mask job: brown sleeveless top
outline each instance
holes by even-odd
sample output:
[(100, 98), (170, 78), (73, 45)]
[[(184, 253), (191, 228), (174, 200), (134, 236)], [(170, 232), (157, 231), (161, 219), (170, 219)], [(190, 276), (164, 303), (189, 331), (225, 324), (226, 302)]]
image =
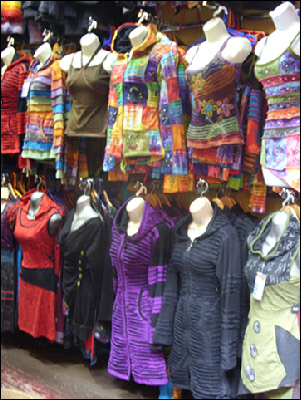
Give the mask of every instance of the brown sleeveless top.
[[(74, 69), (72, 60), (66, 81), (66, 86), (70, 94), (72, 106), (65, 134), (69, 136), (105, 138), (107, 134), (108, 118), (108, 98), (110, 74), (102, 67), (106, 57), (100, 65), (93, 66), (89, 66), (95, 55), (99, 52), (99, 47), (87, 65), (78, 69)], [(81, 55), (81, 63), (82, 61), (82, 53)]]

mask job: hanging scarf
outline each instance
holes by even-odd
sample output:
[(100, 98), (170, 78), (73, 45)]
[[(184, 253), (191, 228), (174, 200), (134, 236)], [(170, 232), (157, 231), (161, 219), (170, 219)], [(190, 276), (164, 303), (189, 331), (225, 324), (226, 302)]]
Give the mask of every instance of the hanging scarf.
[(300, 249), (300, 223), (292, 214), (286, 213), (287, 217), (286, 226), (284, 232), (279, 240), (265, 257), (262, 253), (262, 248), (264, 243), (270, 232), (273, 219), (277, 213), (272, 213), (262, 221), (255, 230), (248, 238), (249, 256), (245, 269), (247, 280), (250, 288), (253, 292), (256, 274), (259, 271), (266, 275), (266, 286), (273, 285), (290, 280), (290, 270)]

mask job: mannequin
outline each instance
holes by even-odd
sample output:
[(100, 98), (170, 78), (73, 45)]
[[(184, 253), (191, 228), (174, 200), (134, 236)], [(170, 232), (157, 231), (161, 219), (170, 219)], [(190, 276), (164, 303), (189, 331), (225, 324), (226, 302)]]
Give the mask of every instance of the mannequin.
[[(68, 73), (71, 63), (75, 69), (80, 69), (82, 65), (85, 66), (90, 60), (100, 45), (99, 37), (93, 33), (88, 33), (80, 39), (80, 43), (82, 52), (83, 53), (79, 52), (64, 56), (60, 62), (59, 65), (62, 70)], [(93, 66), (100, 65), (105, 58), (103, 65), (104, 69), (108, 72), (112, 72), (112, 64), (116, 57), (111, 52), (100, 49), (99, 51), (89, 65), (89, 66)]]
[(142, 221), (145, 202), (143, 198), (133, 198), (128, 204), (126, 208), (129, 217), (128, 226), (128, 236), (134, 236), (138, 231)]
[(94, 211), (90, 204), (90, 196), (84, 195), (77, 200), (76, 206), (76, 210), (71, 228), (71, 232), (77, 230), (89, 220), (92, 218), (95, 218), (101, 216), (95, 211)]
[(129, 38), (131, 42), (132, 46), (133, 50), (134, 49), (140, 46), (143, 42), (147, 36), (148, 32), (148, 28), (144, 26), (140, 26), (138, 27), (130, 33)]
[(41, 69), (49, 58), (51, 57), (52, 53), (52, 49), (49, 43), (47, 42), (46, 42), (37, 49), (34, 55), (34, 58), (38, 58), (40, 62), (38, 69)]
[[(261, 65), (273, 60), (285, 51), (300, 30), (300, 19), (294, 6), (289, 2), (285, 2), (269, 13), (275, 25), (276, 30), (270, 34), (267, 38), (262, 39), (255, 48), (255, 54), (261, 57), (257, 65)], [(292, 45), (292, 49), (296, 54), (300, 55), (300, 36)]]
[(206, 41), (197, 46), (193, 46), (187, 53), (188, 70), (195, 70), (203, 68), (210, 63), (210, 62), (214, 57), (228, 38), (231, 38), (224, 49), (221, 54), (226, 61), (237, 64), (243, 63), (252, 50), (251, 44), (249, 40), (245, 38), (233, 37), (229, 34), (225, 25), (221, 18), (217, 17), (207, 22), (204, 26), (203, 30), (206, 36)]
[[(262, 249), (262, 254), (266, 257), (275, 246), (278, 242), (283, 234), (286, 228), (287, 218), (287, 213), (283, 212), (277, 212), (273, 218), (272, 221), (271, 229), (263, 244)], [(291, 275), (295, 276), (300, 277), (300, 251), (295, 260), (291, 271)]]
[[(44, 196), (43, 192), (36, 191), (31, 195), (30, 200), (31, 200), (30, 205), (29, 211), (26, 217), (30, 220), (35, 220), (35, 217), (38, 212), (39, 211), (41, 202)], [(56, 213), (51, 216), (49, 223), (49, 233), (51, 237), (57, 236), (58, 230), (62, 222), (62, 217), (57, 213)]]
[(1, 75), (3, 75), (8, 67), (11, 63), (15, 55), (15, 49), (13, 46), (9, 46), (1, 52), (1, 58), (4, 64), (4, 65), (1, 70)]
[(214, 211), (210, 202), (207, 198), (202, 197), (197, 199), (191, 204), (190, 211), (192, 215), (192, 223), (188, 227), (187, 233), (192, 242), (197, 238), (204, 234), (206, 231), (207, 227), (212, 219)]

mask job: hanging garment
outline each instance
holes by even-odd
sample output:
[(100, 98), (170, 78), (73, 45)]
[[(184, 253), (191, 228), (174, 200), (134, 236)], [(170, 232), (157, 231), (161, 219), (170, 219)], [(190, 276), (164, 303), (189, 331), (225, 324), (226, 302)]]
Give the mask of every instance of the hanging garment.
[(31, 61), (28, 56), (21, 56), (16, 53), (11, 63), (1, 78), (1, 154), (11, 154), (20, 153), (20, 139), (19, 135), (25, 134), (26, 103), (26, 99), (20, 97), (23, 84), (29, 73), (29, 65)]
[[(75, 231), (70, 231), (76, 210), (72, 210), (69, 214), (66, 222), (58, 237), (58, 243), (60, 244), (64, 254), (64, 262), (63, 285), (64, 300), (68, 310), (68, 319), (70, 329), (74, 336), (83, 341), (87, 341), (93, 330), (95, 324), (98, 320), (99, 309), (101, 301), (106, 309), (100, 310), (105, 314), (112, 314), (113, 294), (112, 280), (106, 279), (105, 262), (105, 258), (107, 242), (107, 232), (104, 220), (101, 215), (91, 218)], [(101, 299), (106, 298), (106, 303)]]
[(11, 221), (14, 225), (14, 234), (17, 241), (22, 246), (23, 254), (19, 281), (18, 304), (18, 328), (23, 331), (36, 338), (43, 336), (53, 343), (56, 339), (55, 316), (58, 277), (58, 272), (54, 268), (54, 252), (55, 238), (51, 237), (49, 233), (49, 222), (53, 214), (60, 213), (60, 210), (56, 203), (46, 194), (42, 198), (39, 209), (35, 216), (35, 220), (29, 220), (27, 217), (31, 202), (30, 197), (37, 189), (33, 189), (25, 194), (20, 201), (20, 205), (15, 212), (15, 221)]
[(284, 180), (291, 187), (300, 192), (300, 56), (295, 53), (292, 48), (297, 39), (300, 35), (300, 31), (290, 45), (282, 54), (275, 59), (265, 64), (260, 64), (260, 56), (256, 63), (255, 70), (255, 74), (257, 78), (262, 84), (264, 88), (269, 107), (265, 127), (261, 150), (261, 165), (266, 168), (274, 175)]
[(132, 46), (128, 36), (133, 30), (137, 28), (137, 24), (124, 24), (115, 33), (112, 45), (112, 51), (119, 56), (113, 67), (110, 86), (109, 103), (109, 121), (106, 154), (104, 162), (104, 171), (110, 171), (115, 170), (115, 159), (122, 160), (137, 158), (148, 159), (143, 161), (150, 166), (154, 162), (163, 160), (162, 173), (179, 174), (187, 174), (187, 162), (183, 115), (183, 110), (178, 79), (178, 59), (173, 49), (157, 36), (157, 29), (152, 23), (148, 27), (148, 34), (142, 45), (134, 49), (130, 60), (129, 55)]
[(163, 351), (153, 348), (153, 336), (161, 306), (163, 291), (163, 286), (166, 279), (167, 265), (170, 247), (170, 230), (165, 223), (164, 219), (154, 210), (152, 206), (145, 202), (142, 220), (138, 233), (130, 238), (127, 234), (128, 222), (128, 215), (125, 203), (119, 211), (114, 221), (112, 243), (110, 254), (115, 272), (114, 287), (115, 298), (113, 311), (111, 348), (108, 369), (109, 373), (118, 378), (129, 381), (132, 373), (134, 381), (139, 384), (154, 385), (164, 385), (168, 383), (167, 371)]
[(237, 350), (240, 334), (241, 251), (239, 239), (237, 233), (226, 216), (213, 202), (214, 215), (204, 234), (192, 242), (187, 233), (188, 225), (193, 221), (191, 212), (179, 221), (174, 228), (172, 250), (164, 293), (162, 307), (153, 341), (162, 345), (173, 346), (168, 362), (173, 385), (182, 389), (190, 390), (195, 398), (204, 398), (211, 399), (229, 397), (231, 393), (227, 375), (236, 366)]
[(277, 213), (273, 213), (264, 219), (250, 236), (248, 240), (249, 254), (248, 260), (245, 268), (245, 272), (251, 293), (254, 288), (256, 273), (259, 271), (266, 275), (265, 291), (261, 301), (255, 300), (251, 294), (250, 299), (250, 305), (249, 322), (247, 327), (243, 345), (242, 364), (241, 374), (243, 383), (251, 393), (259, 393), (286, 387), (294, 386), (299, 376), (300, 346), (300, 334), (297, 317), (300, 299), (300, 277), (292, 276), (291, 269), (300, 250), (300, 222), (288, 212), (285, 230), (280, 239), (265, 257), (262, 253), (263, 244), (270, 233), (272, 219)]
[[(226, 145), (241, 145), (244, 141), (240, 125), (240, 115), (237, 102), (237, 92), (240, 84), (241, 68), (241, 64), (235, 64), (227, 61), (222, 57), (222, 53), (230, 38), (225, 41), (225, 42), (219, 51), (209, 64), (204, 68), (193, 71), (188, 68), (186, 73), (187, 81), (192, 93), (193, 109), (193, 113), (191, 122), (188, 128), (188, 147), (196, 149), (204, 149), (215, 148)], [(218, 156), (222, 149), (223, 147), (219, 149)], [(203, 155), (207, 156), (205, 150)]]
[[(66, 86), (71, 96), (72, 105), (65, 135), (72, 136), (104, 138), (107, 136), (108, 116), (108, 99), (110, 75), (104, 68), (103, 65), (108, 55), (105, 56), (101, 64), (94, 66), (89, 66), (94, 57), (100, 51), (99, 47), (90, 59), (88, 64), (77, 69), (73, 67), (73, 60), (71, 63), (66, 81)], [(82, 52), (81, 54), (81, 64), (82, 62)]]
[(55, 160), (56, 176), (57, 180), (63, 178), (66, 167), (65, 164), (65, 152), (66, 152), (64, 140), (65, 122), (65, 114), (68, 107), (65, 84), (65, 74), (59, 67), (58, 62), (53, 55), (44, 65), (41, 69), (38, 69), (39, 64), (38, 60), (33, 61), (30, 68), (30, 86), (27, 98), (27, 110), (26, 129), (23, 150), (21, 154), (22, 158), (30, 158), (42, 162), (51, 160)]

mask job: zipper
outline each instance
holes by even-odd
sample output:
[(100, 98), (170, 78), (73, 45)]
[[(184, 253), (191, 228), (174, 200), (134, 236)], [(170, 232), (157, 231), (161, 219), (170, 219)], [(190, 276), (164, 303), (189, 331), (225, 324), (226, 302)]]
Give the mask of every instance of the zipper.
[[(188, 309), (189, 301), (191, 294), (191, 278), (189, 269), (188, 264), (188, 257), (191, 250), (193, 246), (194, 242), (191, 241), (191, 243), (187, 249), (186, 254), (186, 260), (185, 265), (187, 276), (187, 293), (186, 312), (186, 322), (188, 328)], [(188, 360), (187, 364), (188, 374), (190, 378), (190, 355), (188, 349), (188, 340), (189, 330), (187, 330), (186, 339), (186, 348)]]
[(127, 331), (127, 321), (125, 305), (125, 281), (122, 263), (122, 255), (125, 247), (127, 243), (127, 235), (125, 235), (120, 251), (119, 256), (120, 267), (122, 275), (123, 287), (123, 307), (124, 315), (125, 327), (125, 331), (127, 342), (127, 350), (129, 363), (128, 376), (130, 379), (131, 369), (131, 363), (129, 351), (129, 347)]

